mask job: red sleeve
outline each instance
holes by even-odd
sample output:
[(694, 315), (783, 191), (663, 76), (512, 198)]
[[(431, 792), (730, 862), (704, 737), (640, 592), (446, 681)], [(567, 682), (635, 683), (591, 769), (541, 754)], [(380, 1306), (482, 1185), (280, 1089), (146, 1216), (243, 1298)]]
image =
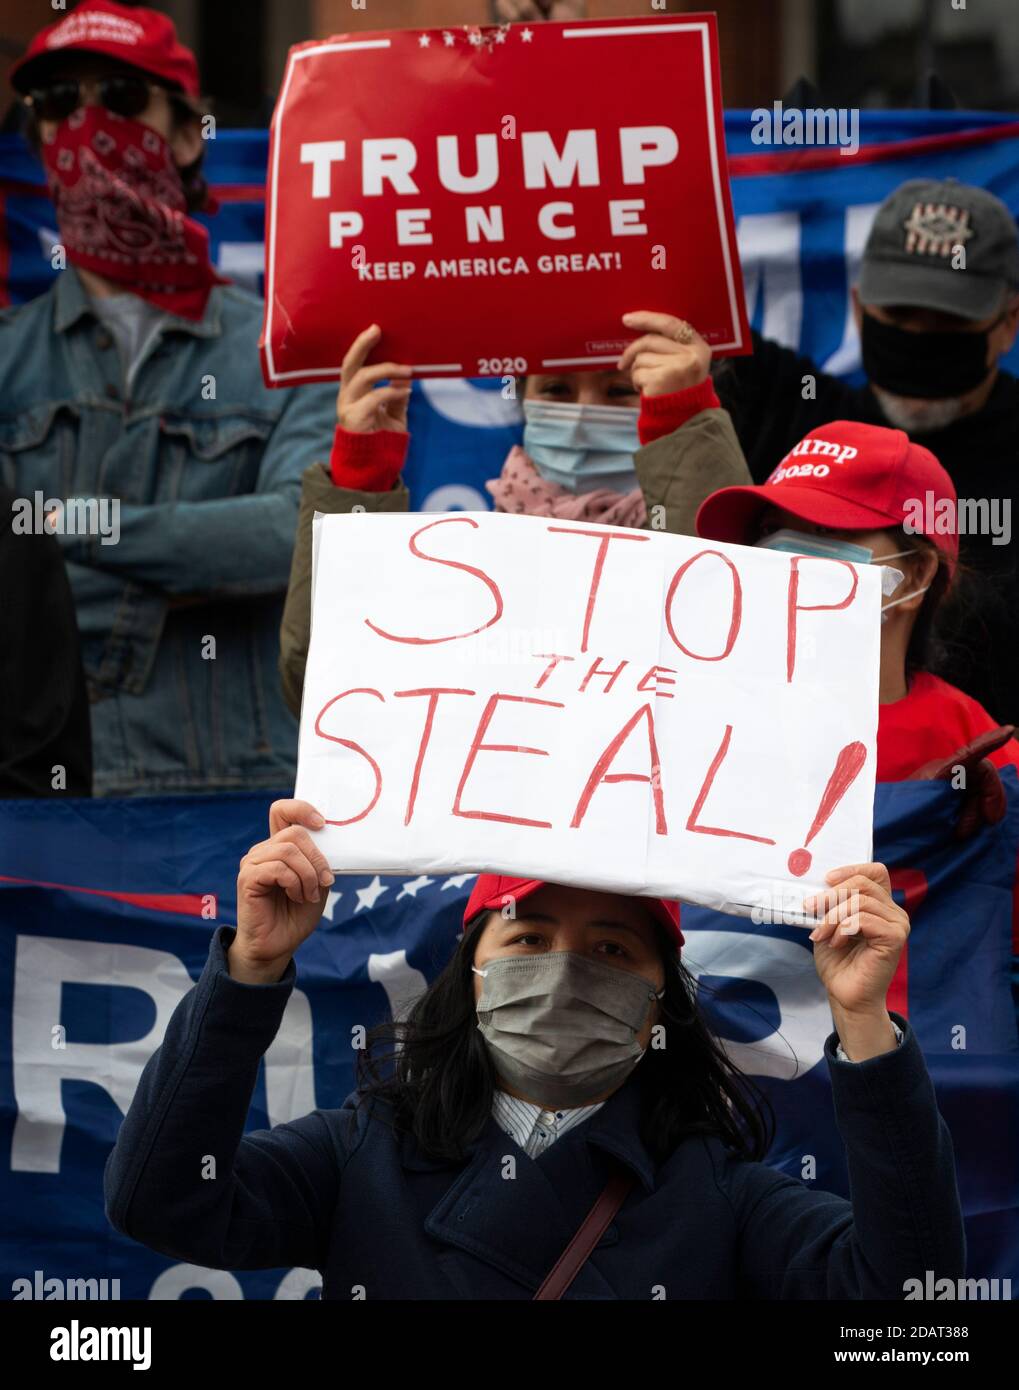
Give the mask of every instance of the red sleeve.
[(330, 472), (335, 485), (362, 491), (388, 492), (396, 485), (405, 460), (410, 435), (404, 431), (384, 430), (369, 432), (348, 431), (336, 425), (330, 461)]
[(667, 394), (652, 397), (642, 395), (638, 429), (641, 444), (646, 445), (673, 432), (694, 416), (707, 409), (720, 407), (720, 403), (709, 375), (702, 383)]

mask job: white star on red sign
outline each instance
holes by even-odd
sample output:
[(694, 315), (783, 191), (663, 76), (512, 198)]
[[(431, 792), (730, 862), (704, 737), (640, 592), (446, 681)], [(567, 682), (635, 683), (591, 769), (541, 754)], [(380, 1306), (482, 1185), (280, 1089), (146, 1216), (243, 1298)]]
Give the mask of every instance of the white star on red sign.
[(482, 37), (479, 31), (472, 31), (469, 36), (469, 42), (474, 46), (480, 46), (482, 42)]
[(419, 35), (419, 46), (426, 49), (430, 44), (431, 40), (429, 35), (425, 34)]
[(495, 35), (495, 43), (505, 43), (507, 35), (506, 30), (500, 28)]
[(533, 36), (533, 32), (528, 28), (524, 28), (521, 34), (522, 41), (526, 43), (531, 43)]
[(453, 34), (448, 31), (443, 31), (443, 42), (445, 46), (453, 46), (455, 40)]

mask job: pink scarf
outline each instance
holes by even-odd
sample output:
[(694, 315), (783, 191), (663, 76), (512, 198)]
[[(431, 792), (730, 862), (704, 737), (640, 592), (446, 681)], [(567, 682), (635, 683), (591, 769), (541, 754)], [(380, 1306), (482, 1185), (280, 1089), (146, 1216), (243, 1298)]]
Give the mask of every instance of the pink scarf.
[(546, 516), (572, 520), (583, 520), (638, 529), (644, 527), (647, 517), (646, 503), (641, 489), (636, 488), (627, 493), (621, 493), (605, 488), (582, 494), (572, 494), (558, 484), (547, 481), (540, 476), (535, 465), (521, 446), (517, 445), (510, 450), (499, 477), (484, 484), (495, 501), (495, 510), (508, 513)]

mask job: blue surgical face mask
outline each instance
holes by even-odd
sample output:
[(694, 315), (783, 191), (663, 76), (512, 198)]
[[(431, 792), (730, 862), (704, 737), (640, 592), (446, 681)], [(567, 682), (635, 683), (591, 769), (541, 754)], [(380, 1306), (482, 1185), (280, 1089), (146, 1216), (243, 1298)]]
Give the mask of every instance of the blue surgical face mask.
[(622, 494), (639, 486), (632, 457), (640, 447), (637, 425), (639, 411), (634, 408), (525, 400), (523, 406), (525, 421), (523, 447), (542, 477), (574, 493), (583, 493), (606, 487)]
[[(789, 528), (784, 528), (759, 539), (754, 546), (790, 553), (840, 560), (855, 564), (867, 564), (876, 563), (882, 567), (882, 594), (889, 598), (904, 580), (903, 572), (885, 563), (916, 552), (912, 548), (893, 553), (874, 563), (872, 550), (835, 537), (802, 532)], [(900, 596), (883, 605), (881, 622), (885, 624), (887, 610), (909, 598), (927, 591), (928, 586)]]
[(871, 562), (873, 553), (869, 548), (853, 544), (837, 537), (801, 532), (795, 529), (785, 528), (774, 532), (760, 539), (755, 543), (756, 547), (777, 550), (786, 553), (808, 555), (845, 561), (856, 564), (867, 564)]

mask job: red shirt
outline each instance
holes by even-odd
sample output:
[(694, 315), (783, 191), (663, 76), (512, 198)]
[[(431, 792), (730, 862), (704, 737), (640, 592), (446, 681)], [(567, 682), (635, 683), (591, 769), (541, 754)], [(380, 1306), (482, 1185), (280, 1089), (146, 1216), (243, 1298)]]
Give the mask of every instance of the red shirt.
[[(947, 757), (979, 735), (1000, 726), (979, 703), (959, 689), (927, 672), (919, 672), (911, 678), (908, 694), (900, 700), (880, 705), (877, 744), (877, 781), (906, 780), (922, 765), (934, 759)], [(1019, 766), (1019, 742), (1013, 739), (988, 757), (996, 767)]]

